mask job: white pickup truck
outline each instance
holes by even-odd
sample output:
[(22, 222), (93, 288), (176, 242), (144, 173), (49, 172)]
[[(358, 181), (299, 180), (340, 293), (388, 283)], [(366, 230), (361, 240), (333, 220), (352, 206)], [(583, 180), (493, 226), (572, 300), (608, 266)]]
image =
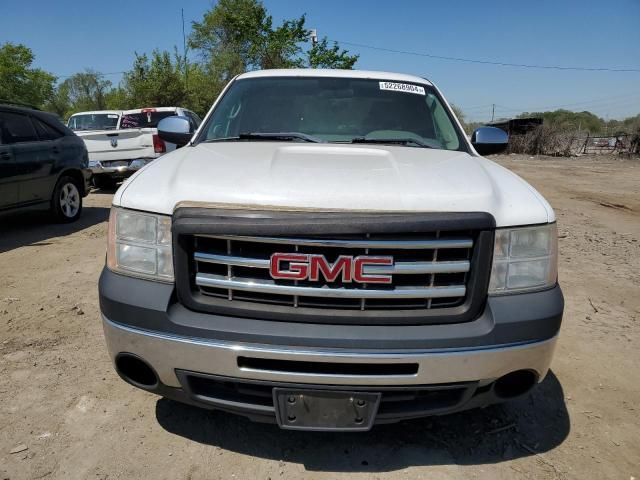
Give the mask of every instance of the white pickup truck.
[(67, 126), (84, 140), (89, 154), (89, 166), (92, 172), (94, 185), (98, 187), (111, 187), (118, 181), (128, 177), (147, 163), (176, 148), (175, 144), (164, 142), (157, 134), (157, 125), (159, 121), (170, 116), (182, 116), (189, 119), (195, 129), (199, 125), (201, 120), (195, 113), (179, 107), (158, 107), (119, 111), (92, 111), (76, 113), (69, 118)]
[(99, 281), (100, 306), (107, 343), (116, 371), (124, 380), (140, 388), (190, 404), (237, 413), (256, 420), (277, 422), (282, 428), (308, 430), (368, 430), (375, 424), (460, 411), (523, 396), (546, 377), (563, 315), (563, 297), (557, 281), (557, 236), (554, 210), (538, 192), (518, 176), (483, 156), (506, 148), (508, 134), (494, 127), (479, 127), (468, 141), (452, 110), (434, 84), (420, 77), (383, 72), (316, 70), (268, 70), (242, 74), (230, 82), (195, 133), (186, 118), (172, 117), (159, 122), (160, 137), (183, 146), (139, 171), (115, 193), (110, 217), (106, 266)]

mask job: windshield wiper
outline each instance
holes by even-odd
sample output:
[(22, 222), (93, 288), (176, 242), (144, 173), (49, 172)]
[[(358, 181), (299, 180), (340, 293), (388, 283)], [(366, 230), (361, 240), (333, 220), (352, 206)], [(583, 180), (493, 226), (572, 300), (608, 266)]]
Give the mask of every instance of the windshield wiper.
[(301, 132), (251, 132), (247, 133), (239, 133), (239, 139), (264, 139), (287, 140), (302, 140), (307, 142), (318, 143), (324, 142), (321, 139)]
[(436, 148), (427, 143), (417, 139), (413, 138), (376, 138), (356, 137), (351, 140), (351, 143), (356, 144), (391, 144), (408, 145), (412, 144), (420, 147), (427, 148)]
[(241, 133), (237, 136), (206, 140), (206, 142), (238, 141), (241, 140), (273, 140), (286, 141), (301, 140), (306, 142), (319, 143), (323, 143), (322, 139), (300, 132), (244, 132), (246, 133)]

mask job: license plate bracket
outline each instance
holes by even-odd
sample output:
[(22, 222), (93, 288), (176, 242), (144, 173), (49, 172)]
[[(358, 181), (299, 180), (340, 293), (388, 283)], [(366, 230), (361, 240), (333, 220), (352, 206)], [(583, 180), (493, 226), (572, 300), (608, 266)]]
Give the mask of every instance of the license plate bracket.
[(284, 429), (326, 431), (369, 431), (373, 425), (380, 401), (381, 394), (369, 392), (329, 390), (308, 390), (281, 388), (273, 388), (273, 396), (277, 420), (280, 427)]

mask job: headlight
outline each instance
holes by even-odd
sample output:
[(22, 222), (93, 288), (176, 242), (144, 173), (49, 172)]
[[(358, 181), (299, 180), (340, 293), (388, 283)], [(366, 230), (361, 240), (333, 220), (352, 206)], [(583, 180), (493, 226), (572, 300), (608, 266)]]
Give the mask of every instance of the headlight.
[(489, 290), (489, 294), (517, 293), (532, 290), (538, 290), (553, 286), (557, 280), (557, 234), (556, 223), (541, 226), (507, 229), (496, 229), (495, 236), (494, 255)]
[(133, 276), (166, 282), (173, 282), (174, 278), (173, 267), (171, 231), (171, 217), (113, 207), (110, 214), (108, 234), (107, 267), (115, 272)]

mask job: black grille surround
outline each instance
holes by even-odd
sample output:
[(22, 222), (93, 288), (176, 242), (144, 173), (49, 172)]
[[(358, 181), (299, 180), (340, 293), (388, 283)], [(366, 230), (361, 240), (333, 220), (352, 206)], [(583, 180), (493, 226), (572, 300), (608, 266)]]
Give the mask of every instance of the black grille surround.
[[(175, 210), (173, 218), (174, 263), (178, 300), (188, 308), (196, 311), (257, 319), (330, 324), (393, 325), (441, 324), (470, 321), (480, 313), (486, 299), (491, 263), (495, 222), (490, 214), (480, 212), (462, 213), (372, 213), (293, 211), (267, 211), (182, 207)], [(387, 298), (383, 299), (333, 298), (233, 290), (226, 287), (203, 285), (201, 277), (220, 279), (236, 277), (279, 285), (317, 287), (323, 286), (322, 282), (271, 281), (268, 269), (234, 266), (232, 274), (226, 264), (196, 261), (195, 254), (268, 260), (272, 252), (321, 253), (331, 262), (340, 254), (359, 255), (392, 255), (396, 262), (432, 262), (436, 251), (437, 260), (453, 264), (468, 263), (467, 271), (430, 274), (393, 274), (393, 285), (384, 287), (368, 285), (333, 283), (330, 288), (348, 289), (351, 295), (360, 295), (361, 289), (407, 288), (417, 283), (421, 286), (449, 291), (452, 286), (463, 290), (452, 296), (438, 295), (434, 298)], [(316, 240), (378, 242), (391, 241), (444, 242), (456, 240), (470, 240), (471, 247), (427, 249), (341, 248), (313, 245)], [(312, 245), (294, 246), (286, 244), (291, 238), (304, 240)], [(265, 237), (278, 243), (262, 243)], [(284, 237), (287, 242), (279, 242)]]

